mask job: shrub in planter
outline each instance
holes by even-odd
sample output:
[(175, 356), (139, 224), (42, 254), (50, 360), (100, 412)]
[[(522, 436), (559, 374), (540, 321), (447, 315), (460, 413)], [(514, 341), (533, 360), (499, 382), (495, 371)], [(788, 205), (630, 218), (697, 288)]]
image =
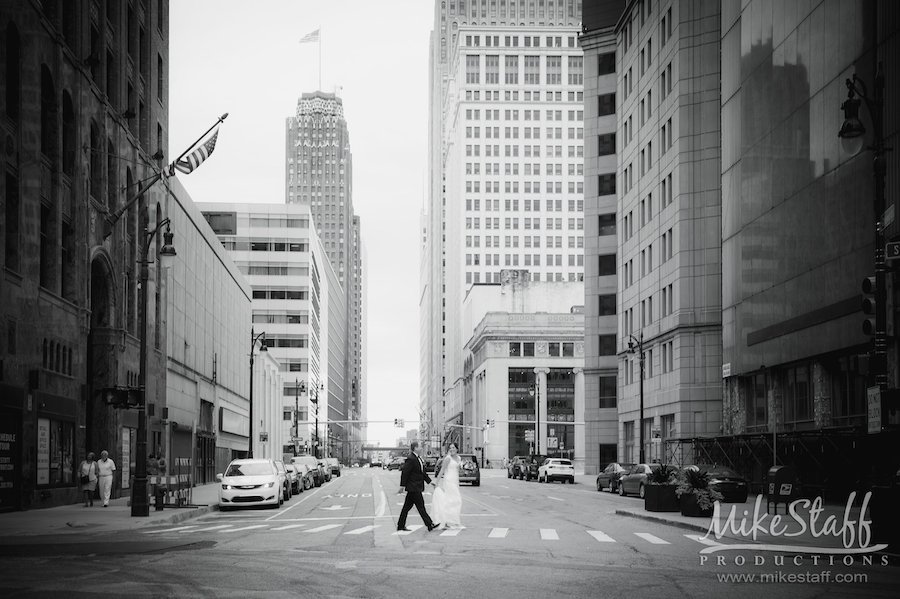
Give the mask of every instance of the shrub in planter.
[(644, 495), (645, 503), (645, 510), (655, 512), (678, 512), (680, 508), (679, 500), (675, 493), (675, 480), (674, 471), (671, 467), (664, 465), (652, 470), (648, 477)]
[(712, 516), (715, 502), (724, 500), (722, 494), (709, 486), (709, 475), (695, 467), (689, 467), (679, 472), (676, 479), (676, 487), (675, 491), (680, 501), (680, 512), (686, 516)]

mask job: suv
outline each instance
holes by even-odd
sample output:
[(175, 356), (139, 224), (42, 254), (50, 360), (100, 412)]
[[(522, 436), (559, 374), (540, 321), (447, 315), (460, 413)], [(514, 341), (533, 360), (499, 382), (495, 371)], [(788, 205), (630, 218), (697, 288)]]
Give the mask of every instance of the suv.
[(508, 478), (514, 478), (523, 479), (526, 467), (527, 456), (515, 456), (508, 464), (507, 469)]
[(529, 481), (538, 479), (538, 470), (540, 466), (549, 456), (538, 454), (527, 456), (524, 474), (525, 480)]
[(280, 460), (273, 460), (276, 467), (281, 478), (283, 498), (284, 501), (288, 501), (293, 495), (292, 488), (292, 482), (291, 477), (286, 470), (284, 462)]
[(562, 458), (547, 458), (539, 468), (538, 473), (538, 482), (551, 482), (555, 480), (559, 480), (563, 483), (568, 482), (571, 484), (575, 484), (574, 475), (574, 468), (571, 460)]
[(477, 457), (473, 454), (457, 454), (461, 460), (459, 475), (459, 483), (467, 482), (473, 486), (480, 486), (480, 470), (478, 466)]

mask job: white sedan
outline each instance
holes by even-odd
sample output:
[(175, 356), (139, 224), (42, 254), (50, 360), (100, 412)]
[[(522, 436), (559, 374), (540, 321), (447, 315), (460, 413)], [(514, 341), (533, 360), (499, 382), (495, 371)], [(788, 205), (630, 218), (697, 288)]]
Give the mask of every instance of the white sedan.
[(266, 505), (277, 509), (283, 502), (283, 478), (273, 461), (268, 459), (239, 459), (231, 462), (224, 474), (217, 474), (216, 478), (220, 482), (219, 495), (219, 510), (224, 511), (235, 507)]
[(547, 458), (538, 469), (538, 482), (549, 482), (558, 480), (564, 483), (568, 481), (570, 484), (574, 484), (574, 467), (570, 459), (559, 458)]

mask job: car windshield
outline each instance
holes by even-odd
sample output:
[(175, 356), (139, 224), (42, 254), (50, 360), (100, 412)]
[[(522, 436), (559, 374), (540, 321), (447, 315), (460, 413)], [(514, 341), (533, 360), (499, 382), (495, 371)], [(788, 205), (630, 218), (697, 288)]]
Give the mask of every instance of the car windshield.
[(729, 477), (740, 478), (740, 475), (733, 471), (727, 468), (714, 468), (706, 471), (710, 477)]
[(228, 469), (225, 475), (230, 477), (239, 476), (244, 476), (267, 475), (273, 474), (273, 469), (271, 464), (266, 463), (243, 463), (239, 464), (231, 464)]

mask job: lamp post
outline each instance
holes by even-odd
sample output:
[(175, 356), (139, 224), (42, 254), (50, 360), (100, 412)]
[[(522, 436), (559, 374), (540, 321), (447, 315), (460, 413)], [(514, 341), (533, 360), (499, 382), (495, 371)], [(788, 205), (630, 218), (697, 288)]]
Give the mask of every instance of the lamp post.
[(147, 420), (146, 416), (147, 400), (146, 385), (147, 363), (148, 321), (147, 317), (148, 307), (149, 263), (148, 254), (153, 237), (165, 224), (164, 244), (159, 253), (162, 268), (169, 268), (177, 254), (172, 244), (173, 236), (169, 229), (170, 219), (161, 220), (152, 231), (148, 231), (148, 214), (144, 212), (142, 220), (143, 245), (141, 249), (140, 290), (141, 313), (140, 326), (139, 386), (141, 399), (139, 408), (134, 481), (131, 504), (131, 517), (149, 517), (148, 485), (146, 456), (147, 452)]
[(641, 330), (637, 339), (633, 335), (629, 334), (628, 347), (628, 352), (633, 354), (636, 350), (639, 355), (639, 368), (640, 372), (639, 389), (640, 406), (639, 435), (639, 463), (645, 463), (644, 430), (644, 363), (643, 340), (643, 334)]
[(299, 456), (299, 396), (301, 392), (305, 392), (305, 381), (300, 382), (295, 378), (295, 410), (294, 414), (295, 418), (294, 448), (294, 456)]
[(540, 396), (538, 382), (536, 380), (529, 389), (529, 394), (535, 398), (536, 428), (535, 426), (535, 448), (534, 455), (540, 455), (540, 433), (539, 429), (540, 415)]
[(314, 451), (314, 455), (318, 460), (319, 456), (319, 440), (318, 431), (319, 415), (318, 411), (319, 397), (319, 391), (323, 386), (321, 383), (317, 385), (310, 385), (310, 400), (315, 406), (315, 424), (314, 443), (313, 447)]
[(265, 332), (255, 335), (253, 326), (251, 328), (251, 340), (250, 363), (250, 382), (249, 405), (249, 419), (250, 423), (249, 432), (249, 437), (248, 458), (253, 458), (254, 438), (253, 434), (254, 422), (254, 386), (253, 382), (254, 374), (254, 365), (255, 349), (257, 341), (261, 340), (260, 352), (266, 352), (267, 348), (265, 340)]
[[(884, 223), (885, 201), (886, 150), (883, 134), (883, 116), (885, 80), (882, 64), (879, 60), (875, 77), (874, 98), (870, 98), (865, 83), (854, 74), (852, 79), (845, 79), (849, 98), (840, 106), (844, 110), (845, 120), (838, 134), (845, 151), (855, 157), (864, 147), (866, 130), (858, 116), (860, 100), (855, 98), (857, 94), (865, 103), (873, 123), (875, 142), (870, 148), (874, 153), (873, 169), (875, 180), (874, 212), (875, 216), (875, 245), (874, 249), (875, 267), (874, 311), (875, 315), (874, 332), (874, 348), (871, 368), (874, 372), (875, 383), (882, 393), (887, 387), (886, 291), (885, 287), (886, 271)], [(873, 333), (866, 324), (863, 329), (867, 333)]]

